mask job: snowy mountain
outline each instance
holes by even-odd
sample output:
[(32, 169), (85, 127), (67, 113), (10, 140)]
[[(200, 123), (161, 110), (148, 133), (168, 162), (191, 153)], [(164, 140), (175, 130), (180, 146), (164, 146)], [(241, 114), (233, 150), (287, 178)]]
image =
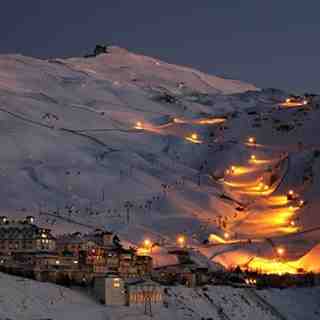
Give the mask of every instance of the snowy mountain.
[[(31, 214), (36, 216), (41, 225), (50, 227), (57, 233), (95, 228), (105, 228), (118, 232), (125, 241), (138, 245), (144, 237), (173, 246), (178, 233), (186, 235), (188, 243), (203, 255), (228, 267), (247, 263), (255, 258), (252, 268), (260, 268), (274, 258), (276, 247), (283, 246), (287, 252), (284, 260), (294, 264), (293, 269), (319, 271), (319, 233), (320, 219), (318, 213), (320, 188), (319, 143), (319, 98), (311, 96), (307, 105), (300, 108), (287, 108), (278, 106), (288, 97), (288, 93), (273, 89), (259, 89), (250, 84), (207, 75), (193, 69), (169, 64), (155, 59), (131, 53), (124, 49), (112, 47), (108, 53), (89, 58), (39, 60), (19, 55), (0, 55), (0, 176), (1, 198), (0, 207), (2, 214), (15, 218)], [(287, 201), (286, 195), (291, 188), (304, 201), (303, 205)], [(212, 235), (218, 245), (203, 244)], [(255, 137), (256, 143), (248, 143), (248, 137)], [(287, 270), (287, 265), (281, 265), (279, 270)]]

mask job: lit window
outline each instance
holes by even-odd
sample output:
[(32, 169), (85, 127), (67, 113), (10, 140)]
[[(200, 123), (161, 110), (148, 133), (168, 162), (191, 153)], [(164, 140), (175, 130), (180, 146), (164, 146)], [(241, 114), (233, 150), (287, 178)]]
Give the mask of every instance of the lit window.
[(113, 278), (113, 288), (120, 288), (120, 279), (119, 278), (115, 278), (114, 280)]

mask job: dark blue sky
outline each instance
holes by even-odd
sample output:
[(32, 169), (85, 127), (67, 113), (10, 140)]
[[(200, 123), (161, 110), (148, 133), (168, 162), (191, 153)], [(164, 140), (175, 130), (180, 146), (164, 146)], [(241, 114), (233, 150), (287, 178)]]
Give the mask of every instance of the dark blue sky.
[(146, 55), (157, 57), (172, 63), (188, 65), (210, 73), (248, 81), (262, 87), (271, 87), (320, 93), (320, 39), (320, 0), (303, 1), (295, 0), (246, 0), (242, 1), (230, 0), (74, 0), (3, 0), (1, 4), (0, 19), (0, 53), (19, 53), (40, 57), (62, 57), (83, 55), (92, 49), (97, 42), (115, 44)]

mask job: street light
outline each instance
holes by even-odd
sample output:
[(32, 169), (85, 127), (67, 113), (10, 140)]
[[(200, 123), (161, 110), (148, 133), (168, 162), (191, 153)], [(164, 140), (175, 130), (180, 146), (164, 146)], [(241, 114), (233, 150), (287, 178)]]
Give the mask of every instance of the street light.
[(250, 137), (249, 136), (248, 141), (250, 144), (255, 144), (256, 142), (256, 141), (255, 137)]
[(149, 248), (152, 244), (151, 240), (149, 239), (145, 239), (143, 242), (144, 247)]
[(289, 190), (287, 194), (287, 200), (293, 200), (294, 196), (294, 191), (293, 190)]
[(229, 239), (230, 238), (230, 234), (227, 232), (224, 233), (224, 238), (227, 239)]
[(136, 122), (135, 128), (140, 130), (144, 128), (143, 127), (142, 122), (138, 121), (139, 122)]
[(186, 246), (185, 245), (186, 240), (185, 236), (181, 235), (177, 238), (177, 243), (182, 247)]
[(198, 135), (195, 133), (194, 132), (191, 136), (191, 137), (193, 140), (197, 140), (198, 139)]
[(285, 249), (282, 247), (278, 247), (276, 251), (278, 252), (276, 253), (280, 256), (283, 256), (285, 252)]

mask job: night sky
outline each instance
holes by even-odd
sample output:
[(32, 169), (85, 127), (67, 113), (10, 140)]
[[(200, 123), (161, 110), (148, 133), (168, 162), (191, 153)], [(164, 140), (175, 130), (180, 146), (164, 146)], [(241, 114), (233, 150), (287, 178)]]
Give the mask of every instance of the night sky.
[(59, 57), (80, 56), (91, 51), (96, 43), (114, 44), (136, 52), (162, 59), (172, 63), (192, 66), (208, 73), (244, 80), (255, 84), (260, 87), (272, 87), (286, 89), (293, 91), (320, 93), (320, 0), (303, 1), (295, 0), (237, 0), (63, 0), (2, 0), (0, 12), (0, 53), (19, 53), (39, 57)]

